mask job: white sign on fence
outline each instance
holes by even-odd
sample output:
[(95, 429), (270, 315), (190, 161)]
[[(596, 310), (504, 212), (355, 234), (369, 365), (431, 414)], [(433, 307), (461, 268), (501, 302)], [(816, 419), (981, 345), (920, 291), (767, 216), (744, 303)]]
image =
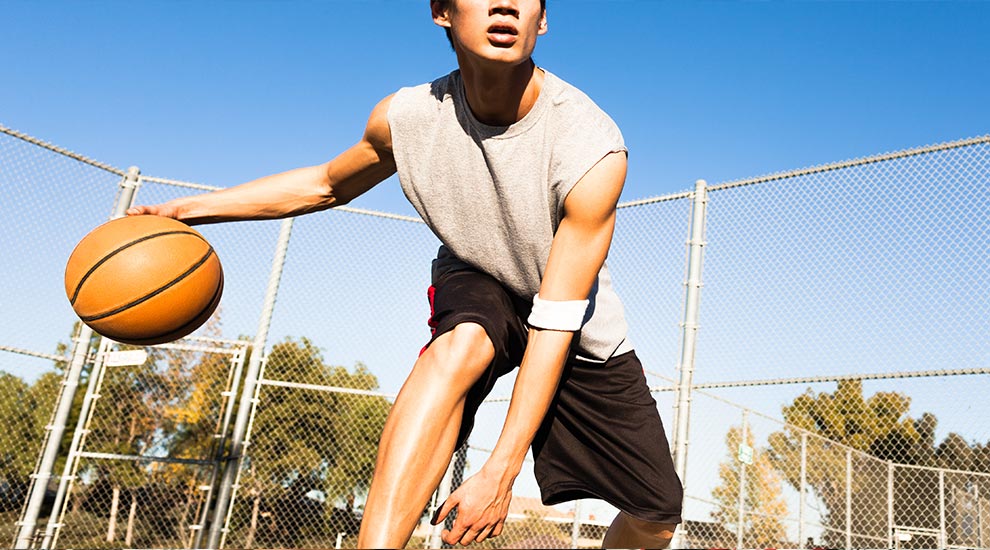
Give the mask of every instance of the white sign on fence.
[(135, 350), (113, 351), (108, 353), (105, 360), (106, 367), (134, 366), (141, 365), (147, 360), (148, 355), (146, 351), (142, 349)]
[(743, 463), (749, 465), (753, 465), (753, 448), (749, 446), (744, 444), (740, 444), (738, 451), (738, 460)]

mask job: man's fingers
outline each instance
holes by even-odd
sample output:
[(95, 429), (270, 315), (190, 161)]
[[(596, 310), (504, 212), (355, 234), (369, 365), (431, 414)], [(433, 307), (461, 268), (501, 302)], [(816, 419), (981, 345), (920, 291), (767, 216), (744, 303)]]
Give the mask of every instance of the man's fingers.
[(173, 210), (157, 205), (139, 205), (128, 208), (125, 213), (130, 216), (139, 215), (153, 215), (169, 217), (173, 217), (174, 215)]
[(487, 528), (481, 530), (481, 531), (477, 536), (475, 540), (477, 542), (482, 542), (488, 538), (498, 536), (494, 534), (494, 529), (499, 524), (495, 524), (487, 527)]
[(499, 536), (502, 532), (504, 525), (504, 518), (498, 521), (494, 527), (490, 536), (495, 537)]
[(489, 526), (483, 527), (480, 530), (473, 527), (469, 527), (458, 519), (451, 530), (443, 530), (441, 539), (448, 544), (460, 544), (465, 546), (473, 542), (480, 542), (484, 538), (478, 538), (480, 534), (487, 531)]
[(446, 504), (446, 500), (441, 506), (436, 508), (432, 516), (430, 521), (431, 525), (437, 525), (441, 519), (440, 515), (443, 505)]
[(466, 546), (471, 543), (474, 542), (479, 534), (478, 531), (470, 530), (463, 535), (459, 541), (460, 544)]
[(441, 537), (442, 541), (448, 544), (455, 544), (459, 543), (464, 544), (468, 544), (462, 541), (466, 536), (467, 529), (462, 525), (460, 525), (456, 522), (451, 530), (444, 529), (441, 533)]
[(452, 494), (441, 506), (437, 508), (431, 520), (431, 525), (437, 525), (445, 519), (450, 512), (458, 503), (453, 498)]

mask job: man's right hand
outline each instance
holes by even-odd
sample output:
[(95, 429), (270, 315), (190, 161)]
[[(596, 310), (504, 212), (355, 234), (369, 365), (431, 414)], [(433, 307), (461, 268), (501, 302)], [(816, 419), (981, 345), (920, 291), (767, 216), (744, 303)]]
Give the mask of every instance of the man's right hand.
[(178, 219), (178, 209), (168, 203), (153, 205), (145, 205), (133, 206), (126, 211), (126, 215), (130, 216), (141, 215), (150, 215), (166, 217)]

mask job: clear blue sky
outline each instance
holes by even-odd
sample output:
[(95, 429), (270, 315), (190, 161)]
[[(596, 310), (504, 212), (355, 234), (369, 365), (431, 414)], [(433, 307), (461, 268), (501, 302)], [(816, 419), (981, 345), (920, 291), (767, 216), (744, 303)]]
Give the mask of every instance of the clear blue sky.
[[(990, 128), (987, 91), (990, 87), (990, 4), (982, 2), (664, 2), (625, 0), (549, 0), (549, 32), (536, 47), (537, 62), (586, 91), (618, 121), (632, 153), (625, 200), (687, 189), (699, 177), (712, 183), (982, 134)], [(440, 29), (431, 24), (427, 0), (243, 2), (140, 1), (32, 2), (8, 0), (0, 4), (0, 122), (116, 166), (139, 165), (146, 174), (227, 186), (272, 172), (324, 161), (355, 141), (374, 102), (401, 86), (426, 82), (451, 70), (455, 61)], [(411, 213), (392, 181), (359, 201), (358, 206)]]

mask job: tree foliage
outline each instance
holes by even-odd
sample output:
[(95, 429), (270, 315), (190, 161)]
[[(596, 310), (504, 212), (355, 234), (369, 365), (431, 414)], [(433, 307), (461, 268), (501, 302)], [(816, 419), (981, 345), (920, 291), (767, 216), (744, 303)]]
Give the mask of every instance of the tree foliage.
[[(336, 392), (277, 387), (266, 387), (263, 394), (263, 404), (255, 418), (252, 430), (250, 459), (258, 481), (268, 488), (286, 486), (305, 479), (319, 480), (319, 489), (332, 501), (367, 488), (377, 452), (377, 444), (390, 403), (382, 397)], [(278, 373), (279, 379), (353, 390), (372, 391), (378, 388), (377, 378), (362, 364), (357, 364), (352, 372), (345, 367), (326, 365), (319, 349), (308, 339), (293, 340), (289, 338), (273, 347), (267, 359), (266, 373)]]
[[(782, 409), (788, 427), (771, 435), (769, 441), (773, 464), (794, 488), (801, 489), (802, 434), (806, 441), (805, 480), (822, 508), (822, 516), (825, 527), (824, 542), (831, 546), (843, 546), (847, 528), (854, 534), (881, 540), (887, 538), (888, 464), (920, 466), (928, 469), (897, 467), (893, 468), (895, 524), (924, 528), (939, 528), (939, 481), (935, 467), (977, 472), (990, 472), (990, 452), (985, 444), (970, 445), (959, 434), (949, 434), (942, 443), (936, 443), (935, 431), (938, 419), (928, 412), (915, 419), (909, 418), (910, 397), (896, 392), (881, 392), (865, 398), (861, 380), (839, 381), (836, 392), (813, 393), (810, 389)], [(957, 479), (949, 477), (946, 493), (966, 492), (963, 488), (953, 486)], [(868, 512), (849, 514), (847, 526), (847, 495), (856, 509)], [(951, 508), (947, 512), (951, 525), (954, 512)], [(958, 484), (966, 484), (965, 476), (960, 476)]]
[[(241, 520), (246, 526), (245, 547), (255, 543), (296, 545), (305, 537), (318, 538), (328, 530), (336, 504), (344, 505), (367, 490), (375, 463), (378, 442), (390, 404), (384, 397), (369, 394), (378, 388), (377, 378), (361, 363), (352, 369), (327, 364), (320, 350), (311, 340), (287, 338), (273, 346), (266, 359), (265, 378), (336, 389), (332, 391), (296, 387), (264, 386), (253, 422), (241, 484), (253, 501), (250, 512), (243, 514)], [(322, 511), (320, 520), (313, 518), (314, 509)]]
[[(745, 464), (738, 459), (738, 452), (742, 439), (742, 428), (733, 425), (726, 435), (727, 459), (719, 465), (720, 485), (713, 490), (713, 498), (720, 505), (713, 513), (713, 519), (736, 531), (740, 528), (738, 510), (741, 489), (745, 486), (743, 537), (743, 547), (769, 548), (778, 546), (786, 541), (786, 529), (782, 521), (787, 515), (787, 507), (782, 494), (782, 479), (767, 452), (754, 452), (752, 464)], [(751, 432), (747, 432), (745, 445), (754, 448), (754, 439)], [(743, 481), (743, 471), (745, 467), (745, 485)]]
[[(53, 370), (41, 374), (31, 383), (9, 373), (0, 371), (0, 460), (0, 511), (20, 509), (30, 484), (30, 477), (37, 463), (46, 435), (46, 428), (52, 420), (55, 405), (62, 386), (68, 361), (56, 361)], [(67, 448), (75, 427), (84, 392), (79, 390), (75, 396), (61, 441), (61, 448)], [(65, 455), (59, 455), (53, 469), (57, 476), (65, 465)], [(55, 351), (60, 356), (68, 356), (69, 346), (59, 342)], [(88, 370), (84, 369), (80, 383), (82, 388), (88, 378)], [(77, 322), (73, 328), (73, 333), (77, 333), (81, 324)], [(91, 350), (98, 340), (95, 336), (90, 342)]]
[(32, 412), (31, 403), (30, 386), (18, 377), (4, 372), (0, 372), (0, 413), (5, 419), (4, 429), (0, 430), (0, 481), (26, 480), (30, 474), (38, 449), (28, 443), (39, 440), (43, 435)]

